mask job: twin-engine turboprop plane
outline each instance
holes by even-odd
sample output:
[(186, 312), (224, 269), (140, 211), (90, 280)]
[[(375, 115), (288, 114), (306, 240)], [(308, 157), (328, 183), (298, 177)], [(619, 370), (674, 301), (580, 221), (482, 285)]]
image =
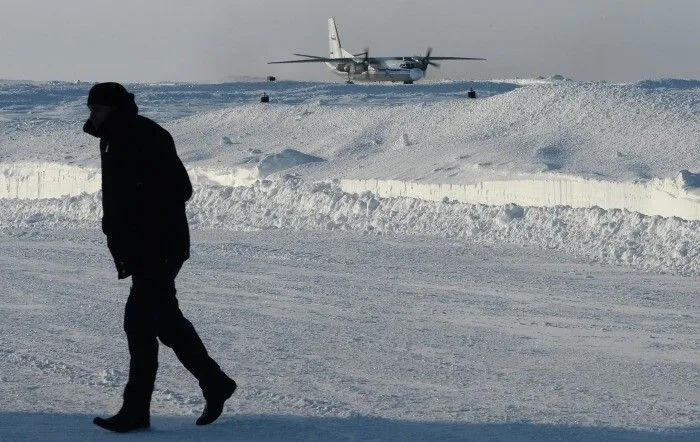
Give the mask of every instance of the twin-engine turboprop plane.
[(432, 51), (430, 47), (424, 56), (370, 57), (368, 49), (358, 54), (352, 54), (342, 48), (334, 18), (330, 17), (328, 21), (329, 39), (329, 57), (300, 54), (293, 54), (305, 59), (269, 62), (268, 64), (297, 63), (325, 63), (331, 71), (339, 75), (347, 76), (347, 82), (352, 83), (356, 81), (381, 81), (402, 82), (406, 84), (410, 84), (424, 77), (428, 66), (440, 67), (434, 60), (486, 60), (482, 58), (450, 57), (435, 57), (431, 55)]

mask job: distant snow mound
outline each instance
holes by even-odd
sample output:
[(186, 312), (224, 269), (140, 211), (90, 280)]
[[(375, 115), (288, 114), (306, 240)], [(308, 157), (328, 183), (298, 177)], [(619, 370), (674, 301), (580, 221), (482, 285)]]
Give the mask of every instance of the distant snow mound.
[(535, 79), (537, 80), (558, 81), (573, 81), (572, 79), (564, 76), (560, 74), (556, 74), (548, 77), (543, 76), (539, 76)]
[(700, 80), (686, 79), (659, 79), (657, 80), (645, 80), (635, 83), (636, 86), (643, 89), (677, 89), (681, 90), (696, 89), (700, 89)]
[(700, 173), (693, 173), (687, 170), (681, 170), (676, 179), (679, 188), (687, 190), (692, 189), (696, 189), (700, 188)]
[(556, 74), (552, 76), (548, 79), (555, 81), (572, 81), (571, 79), (563, 76), (564, 75), (558, 74)]
[(285, 149), (282, 152), (265, 156), (258, 165), (259, 176), (263, 178), (275, 173), (300, 165), (325, 161), (323, 158), (318, 157), (306, 154), (294, 149)]

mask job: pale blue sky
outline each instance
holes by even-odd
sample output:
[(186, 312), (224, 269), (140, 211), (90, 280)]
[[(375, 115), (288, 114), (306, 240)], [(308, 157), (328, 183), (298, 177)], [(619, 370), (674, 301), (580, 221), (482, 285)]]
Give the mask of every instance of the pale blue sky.
[(700, 0), (478, 0), (474, 1), (424, 0), (252, 0), (248, 1), (202, 0), (66, 0), (56, 1), (0, 0), (0, 75), (1, 79), (114, 81), (182, 81), (221, 82), (244, 76), (275, 75), (281, 79), (339, 80), (321, 65), (266, 65), (267, 61), (293, 58), (293, 52), (327, 55), (327, 17), (335, 16), (344, 48), (356, 53), (369, 46), (371, 55), (416, 55), (432, 45), (435, 55), (487, 57), (487, 62), (444, 62), (438, 73), (429, 71), (429, 78), (478, 79), (525, 77), (559, 74), (582, 80), (628, 81), (664, 77), (700, 79)]

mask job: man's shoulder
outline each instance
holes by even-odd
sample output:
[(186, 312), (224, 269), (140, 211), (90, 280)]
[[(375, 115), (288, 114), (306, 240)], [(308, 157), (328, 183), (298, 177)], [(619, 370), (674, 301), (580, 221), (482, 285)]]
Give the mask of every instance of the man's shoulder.
[(138, 134), (147, 135), (161, 137), (170, 137), (169, 132), (157, 123), (150, 119), (141, 115), (137, 115), (134, 121), (134, 127)]

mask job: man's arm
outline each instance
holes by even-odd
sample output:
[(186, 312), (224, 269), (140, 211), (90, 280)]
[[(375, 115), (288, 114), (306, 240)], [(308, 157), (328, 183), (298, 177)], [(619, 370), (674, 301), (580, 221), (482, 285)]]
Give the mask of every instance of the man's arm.
[(186, 169), (177, 155), (173, 138), (167, 131), (161, 130), (149, 141), (142, 151), (143, 160), (140, 179), (136, 182), (137, 192), (142, 193), (145, 200), (152, 204), (178, 205), (188, 200), (192, 194), (192, 187)]

